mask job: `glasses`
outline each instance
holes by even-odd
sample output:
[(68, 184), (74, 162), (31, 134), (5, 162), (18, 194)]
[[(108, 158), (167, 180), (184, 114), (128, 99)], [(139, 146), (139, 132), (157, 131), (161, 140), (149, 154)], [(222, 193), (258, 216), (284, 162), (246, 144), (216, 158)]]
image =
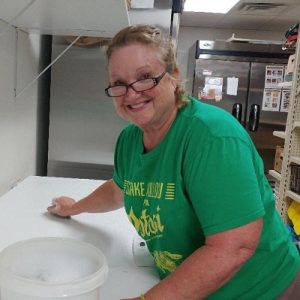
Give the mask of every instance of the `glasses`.
[(136, 92), (141, 92), (149, 90), (153, 88), (157, 85), (158, 85), (161, 80), (167, 72), (165, 71), (160, 75), (156, 77), (139, 80), (136, 81), (126, 85), (127, 84), (111, 86), (105, 89), (106, 96), (113, 97), (123, 96), (127, 94), (129, 87), (133, 89)]

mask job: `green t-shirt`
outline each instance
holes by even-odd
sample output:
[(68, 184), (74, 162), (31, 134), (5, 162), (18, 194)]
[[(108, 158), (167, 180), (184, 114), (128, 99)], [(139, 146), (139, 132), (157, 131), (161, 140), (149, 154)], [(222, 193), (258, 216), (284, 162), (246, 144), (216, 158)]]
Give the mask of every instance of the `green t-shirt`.
[(139, 234), (147, 243), (148, 247), (154, 258), (159, 275), (162, 279), (175, 270), (177, 266), (203, 244), (206, 236), (241, 226), (262, 217), (264, 222), (262, 236), (255, 254), (249, 259), (232, 279), (206, 299), (230, 300), (232, 299), (271, 300), (283, 291), (294, 278), (299, 267), (299, 255), (275, 208), (272, 191), (264, 175), (263, 164), (249, 136), (240, 124), (228, 113), (221, 109), (200, 102), (192, 98), (190, 103), (179, 111), (171, 128), (159, 145), (149, 152), (144, 153), (142, 132), (136, 125), (130, 125), (123, 130), (118, 139), (115, 155), (114, 181), (124, 192), (124, 204), (127, 215)]

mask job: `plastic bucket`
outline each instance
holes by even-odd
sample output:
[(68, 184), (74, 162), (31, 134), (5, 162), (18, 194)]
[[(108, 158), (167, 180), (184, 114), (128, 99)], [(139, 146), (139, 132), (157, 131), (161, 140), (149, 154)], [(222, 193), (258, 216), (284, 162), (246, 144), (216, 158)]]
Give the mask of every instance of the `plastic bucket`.
[(36, 238), (18, 242), (11, 245), (4, 249), (0, 254), (0, 284), (1, 300), (30, 300), (45, 299), (49, 300), (56, 299), (89, 300), (93, 300), (100, 299), (100, 288), (107, 276), (108, 268), (105, 257), (99, 249), (87, 243), (67, 238), (48, 237), (44, 238)]

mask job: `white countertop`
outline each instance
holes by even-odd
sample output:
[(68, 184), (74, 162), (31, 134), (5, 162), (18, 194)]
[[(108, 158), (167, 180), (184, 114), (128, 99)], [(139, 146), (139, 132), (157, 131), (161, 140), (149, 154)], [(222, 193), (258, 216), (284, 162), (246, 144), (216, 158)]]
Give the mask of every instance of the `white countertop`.
[(135, 230), (128, 220), (123, 208), (112, 212), (91, 214), (87, 213), (75, 216), (70, 219), (63, 219), (49, 214), (45, 208), (51, 204), (52, 198), (62, 195), (73, 197), (79, 199), (92, 191), (104, 181), (99, 180), (77, 179), (30, 176), (0, 198), (0, 251), (7, 246), (17, 241), (37, 237), (69, 237), (87, 242), (101, 249), (107, 260), (109, 268), (108, 278), (101, 289), (101, 300), (118, 300), (122, 298), (137, 296), (157, 283), (159, 279), (154, 267), (138, 267), (134, 262), (132, 251), (133, 241), (137, 236)]

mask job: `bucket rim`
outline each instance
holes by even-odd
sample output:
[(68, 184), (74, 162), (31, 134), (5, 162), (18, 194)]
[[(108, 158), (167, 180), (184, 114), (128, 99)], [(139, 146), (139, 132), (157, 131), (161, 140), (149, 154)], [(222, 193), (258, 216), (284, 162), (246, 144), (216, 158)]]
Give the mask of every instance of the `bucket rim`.
[[(59, 297), (74, 296), (89, 292), (101, 286), (106, 280), (108, 273), (108, 267), (106, 259), (102, 251), (98, 248), (90, 243), (72, 238), (64, 237), (36, 237), (18, 241), (4, 248), (0, 253), (0, 288), (4, 288), (15, 292), (22, 293), (26, 295), (46, 298), (53, 297)], [(32, 244), (38, 242), (42, 243), (46, 241), (58, 241), (81, 246), (87, 248), (98, 256), (101, 261), (102, 265), (98, 270), (88, 275), (78, 279), (75, 279), (69, 282), (61, 283), (55, 283), (39, 281), (27, 278), (11, 273), (11, 271), (3, 267), (2, 259), (6, 253), (21, 246), (23, 244)], [(51, 295), (47, 296), (47, 292), (49, 293), (51, 288)]]

